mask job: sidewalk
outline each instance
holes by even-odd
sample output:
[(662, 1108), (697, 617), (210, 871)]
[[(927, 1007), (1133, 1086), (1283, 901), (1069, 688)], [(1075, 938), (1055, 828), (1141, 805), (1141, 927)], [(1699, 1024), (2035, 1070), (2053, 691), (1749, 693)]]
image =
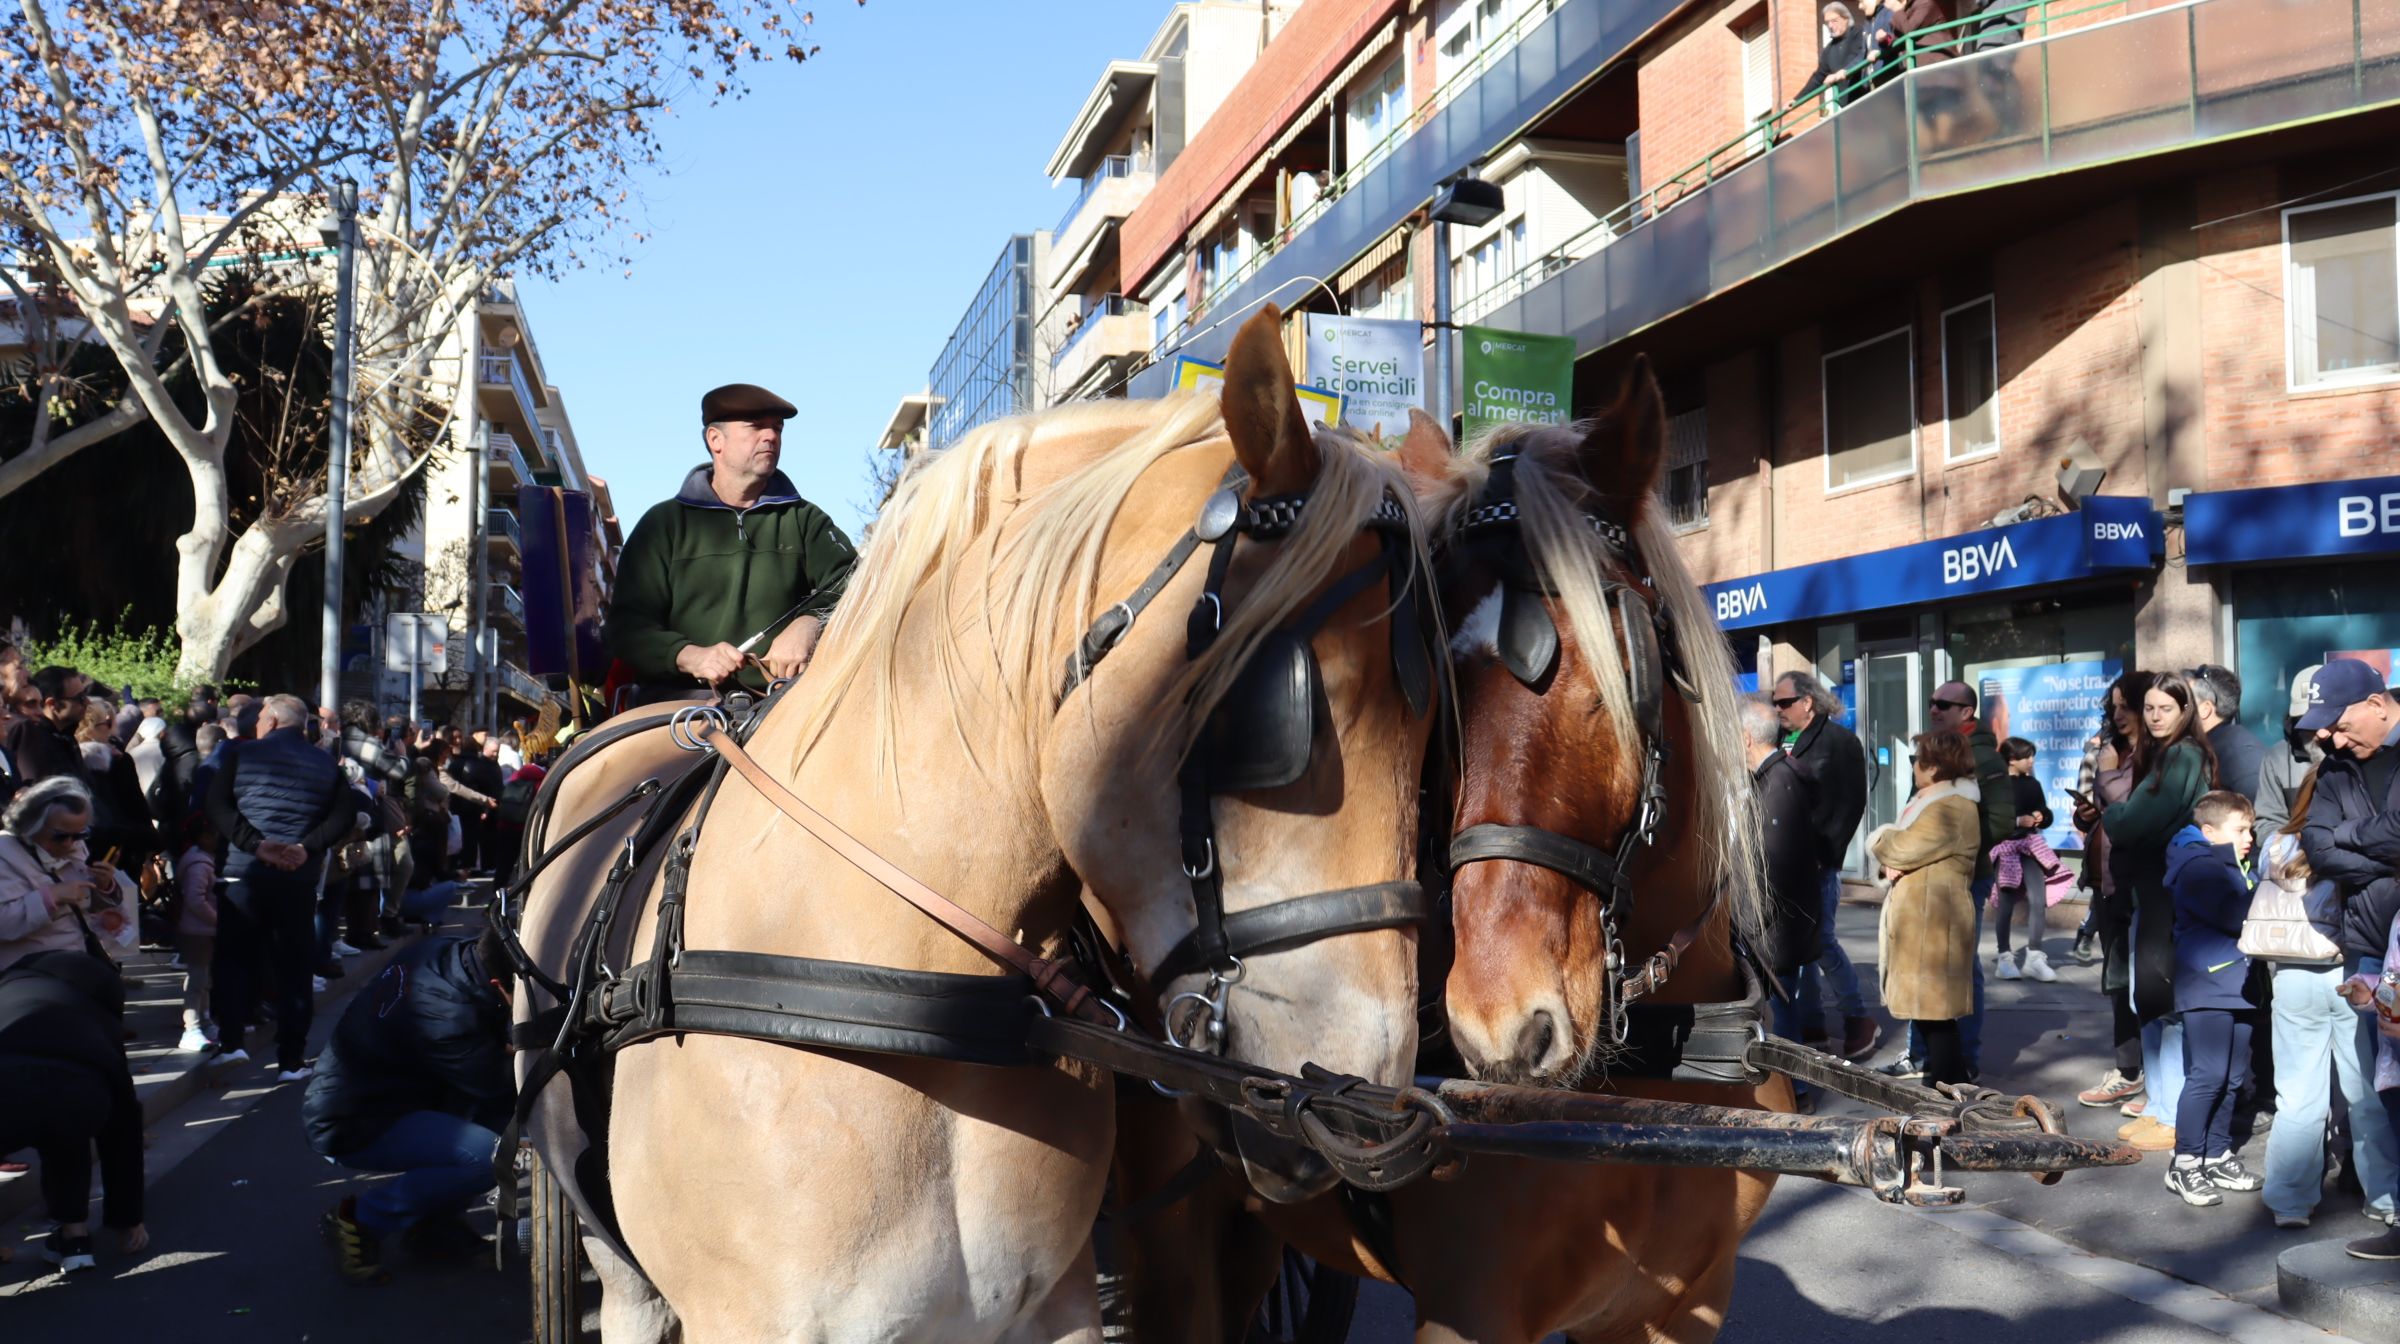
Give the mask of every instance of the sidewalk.
[[(125, 1027), (134, 1037), (125, 1045), (147, 1130), (205, 1090), (274, 1082), (258, 1055), (259, 1043), (266, 1040), (271, 1063), (271, 1023), (252, 1031), (252, 1060), (246, 1064), (224, 1064), (207, 1055), (176, 1049), (182, 1031), (181, 1008), (183, 971), (169, 967), (169, 953), (144, 953), (123, 963), (126, 991)], [(333, 1006), (358, 987), (374, 979), (397, 950), (421, 936), (412, 932), (378, 950), (345, 959), (343, 978), (328, 980), (326, 989), (316, 995), (316, 1018), (322, 1023)], [(39, 1205), (38, 1180), (32, 1172), (0, 1180), (0, 1227), (12, 1222)], [(488, 896), (488, 880), (469, 884), (464, 893), (466, 904), (480, 906)], [(33, 1161), (30, 1152), (10, 1160)]]
[[(2137, 1166), (2069, 1174), (2055, 1187), (1990, 1175), (1967, 1180), (1968, 1208), (1987, 1211), (2094, 1254), (2147, 1267), (2244, 1303), (2291, 1315), (2357, 1339), (2400, 1339), (2400, 1264), (2357, 1261), (2342, 1253), (2341, 1243), (2377, 1232), (2359, 1198), (2328, 1187), (2308, 1229), (2279, 1231), (2256, 1194), (2230, 1194), (2219, 1208), (2188, 1207), (2163, 1187), (2166, 1154), (2148, 1154)], [(2000, 1091), (2033, 1093), (2053, 1105), (2068, 1133), (2111, 1141), (2123, 1119), (2114, 1108), (2090, 1108), (2075, 1103), (2074, 1093), (2098, 1080), (2109, 1059), (2111, 1023), (2099, 986), (2099, 965), (2079, 966), (2068, 954), (2082, 906), (2065, 904), (2052, 909), (2046, 946), (2060, 979), (2050, 984), (1989, 978), (1992, 935), (1987, 927), (1979, 953), (1987, 967), (1987, 1002), (1981, 1082)], [(1887, 1026), (1885, 1041), (1870, 1062), (1879, 1064), (1895, 1056), (1900, 1042), (1890, 1020), (1879, 1012), (1875, 936), (1881, 896), (1872, 887), (1848, 886), (1838, 918), (1840, 937), (1858, 969), (1867, 998)], [(2257, 1171), (2264, 1166), (2264, 1132), (2242, 1150), (2245, 1163)], [(1824, 1114), (1866, 1113), (1865, 1106), (1828, 1097)]]

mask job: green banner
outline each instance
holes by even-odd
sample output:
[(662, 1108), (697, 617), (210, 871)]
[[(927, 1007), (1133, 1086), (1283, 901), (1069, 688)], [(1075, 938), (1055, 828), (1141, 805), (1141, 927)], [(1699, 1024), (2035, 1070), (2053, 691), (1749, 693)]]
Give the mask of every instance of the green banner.
[(1462, 329), (1463, 436), (1470, 439), (1486, 427), (1515, 423), (1564, 424), (1571, 418), (1574, 347), (1573, 339), (1470, 326)]

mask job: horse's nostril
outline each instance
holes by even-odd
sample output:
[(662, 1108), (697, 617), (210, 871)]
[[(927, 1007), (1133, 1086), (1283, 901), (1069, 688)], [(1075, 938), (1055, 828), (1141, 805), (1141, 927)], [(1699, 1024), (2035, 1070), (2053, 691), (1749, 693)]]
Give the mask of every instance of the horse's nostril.
[(1516, 1058), (1522, 1066), (1532, 1070), (1539, 1070), (1554, 1042), (1556, 1031), (1555, 1021), (1550, 1011), (1545, 1009), (1534, 1012), (1520, 1029), (1515, 1050)]

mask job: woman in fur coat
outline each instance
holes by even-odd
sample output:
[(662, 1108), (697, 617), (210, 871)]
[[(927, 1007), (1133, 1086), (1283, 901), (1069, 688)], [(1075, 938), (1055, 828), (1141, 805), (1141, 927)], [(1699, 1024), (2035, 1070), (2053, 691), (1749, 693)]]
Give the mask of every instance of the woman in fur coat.
[(1969, 1076), (1956, 1020), (1972, 1011), (1975, 916), (1971, 887), (1980, 845), (1980, 795), (1972, 750), (1963, 735), (1936, 731), (1915, 737), (1913, 764), (1916, 791), (1897, 822), (1878, 828), (1868, 843), (1887, 888), (1879, 931), (1882, 1000), (1895, 1017), (1919, 1026), (1925, 1046), (1925, 1083), (1966, 1083)]

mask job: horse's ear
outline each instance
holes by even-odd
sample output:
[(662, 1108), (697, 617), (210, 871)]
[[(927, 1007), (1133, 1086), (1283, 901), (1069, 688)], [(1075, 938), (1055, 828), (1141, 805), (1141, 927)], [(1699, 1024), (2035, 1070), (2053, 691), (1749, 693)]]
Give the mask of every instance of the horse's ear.
[(1409, 427), (1397, 450), (1397, 463), (1415, 496), (1422, 501), (1439, 497), (1456, 473), (1457, 463), (1449, 438), (1430, 414), (1412, 407), (1409, 411)]
[(1662, 396), (1646, 355), (1636, 354), (1615, 403), (1596, 419), (1578, 454), (1585, 478), (1608, 513), (1628, 527), (1634, 525), (1646, 511), (1660, 479), (1665, 457), (1665, 414)]
[(1225, 367), (1222, 401), (1223, 417), (1238, 460), (1253, 482), (1255, 495), (1296, 494), (1312, 486), (1321, 462), (1294, 389), (1293, 377), (1283, 346), (1280, 309), (1270, 302), (1244, 323), (1234, 339)]

